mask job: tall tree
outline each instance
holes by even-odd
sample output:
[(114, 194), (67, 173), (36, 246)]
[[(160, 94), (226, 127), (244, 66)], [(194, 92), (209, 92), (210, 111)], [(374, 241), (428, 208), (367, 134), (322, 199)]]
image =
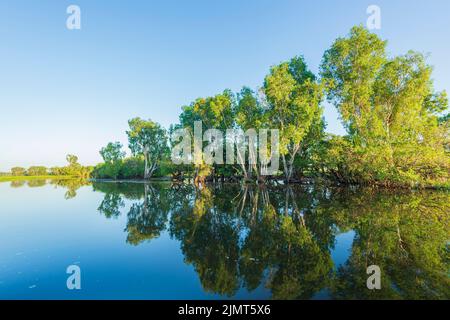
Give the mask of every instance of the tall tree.
[(353, 27), (348, 38), (338, 38), (334, 43), (330, 49), (325, 52), (321, 67), (321, 74), (322, 78), (327, 85), (329, 101), (335, 104), (339, 112), (344, 125), (350, 134), (364, 141), (371, 129), (370, 124), (372, 109), (373, 85), (378, 74), (387, 60), (385, 51), (386, 41), (382, 41), (376, 34), (371, 33), (362, 27)]
[(321, 71), (322, 78), (327, 85), (328, 99), (335, 104), (346, 127), (356, 155), (359, 159), (357, 169), (360, 179), (372, 181), (388, 182), (399, 179), (416, 183), (433, 179), (447, 180), (450, 169), (450, 159), (445, 150), (446, 127), (439, 125), (439, 117), (448, 107), (448, 101), (445, 92), (435, 92), (431, 78), (432, 68), (427, 64), (423, 55), (412, 51), (402, 56), (388, 58), (385, 52), (386, 42), (362, 27), (354, 27), (347, 38), (338, 38), (325, 54), (322, 62)]
[[(247, 87), (243, 87), (237, 97), (237, 102), (235, 112), (235, 118), (236, 126), (244, 132), (253, 129), (256, 131), (264, 127), (267, 121), (267, 111), (255, 92)], [(248, 147), (249, 153), (248, 169), (245, 168), (245, 160), (241, 165), (245, 178), (250, 178), (253, 170), (257, 174), (258, 178), (260, 177), (257, 162), (256, 145), (254, 149), (250, 144), (253, 142), (249, 138), (248, 142), (249, 148)], [(237, 152), (240, 152), (239, 148)]]
[(133, 155), (143, 155), (145, 164), (144, 169), (144, 179), (150, 179), (159, 166), (162, 159), (167, 156), (168, 150), (167, 137), (166, 130), (157, 123), (150, 120), (144, 120), (140, 118), (134, 118), (128, 121), (130, 130), (126, 132), (128, 136), (130, 150), (132, 151)]
[[(234, 121), (234, 113), (235, 95), (229, 90), (224, 90), (224, 92), (211, 97), (197, 99), (189, 105), (182, 108), (182, 112), (179, 118), (180, 120), (180, 125), (179, 127), (187, 129), (191, 137), (192, 144), (194, 141), (194, 123), (201, 120), (203, 132), (209, 129), (216, 129), (225, 132), (225, 130), (233, 127)], [(212, 170), (211, 166), (206, 164), (202, 159), (201, 163), (195, 164), (195, 170), (196, 182), (200, 177), (202, 181), (206, 176), (210, 174)]]
[(74, 166), (78, 164), (78, 157), (76, 155), (68, 154), (66, 157), (66, 159), (69, 164), (69, 166)]
[(287, 181), (291, 180), (293, 173), (293, 163), (302, 143), (318, 117), (322, 112), (320, 105), (322, 98), (322, 87), (318, 83), (314, 74), (308, 69), (303, 57), (299, 56), (272, 68), (269, 75), (265, 78), (264, 87), (264, 91), (269, 105), (270, 123), (270, 127), (280, 129), (280, 152), (283, 163), (285, 178)]

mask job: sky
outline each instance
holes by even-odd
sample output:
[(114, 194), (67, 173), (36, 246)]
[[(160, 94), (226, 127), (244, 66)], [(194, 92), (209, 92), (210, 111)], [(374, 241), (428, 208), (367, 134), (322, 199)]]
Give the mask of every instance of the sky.
[[(111, 0), (0, 0), (0, 171), (7, 171), (14, 166), (44, 165), (49, 167), (64, 165), (66, 154), (77, 154), (82, 164), (92, 165), (101, 161), (99, 149), (111, 141), (120, 141), (126, 146), (127, 121), (133, 117), (150, 118), (166, 127), (177, 122), (182, 106), (187, 105), (197, 98), (214, 95), (228, 88), (238, 92), (242, 86), (260, 87), (271, 66), (287, 60), (297, 55), (303, 55), (311, 69), (317, 73), (323, 54), (337, 37), (345, 36), (353, 25), (366, 24), (368, 16), (366, 10), (369, 5), (378, 5), (381, 9), (381, 29), (374, 32), (387, 41), (389, 55), (403, 54), (412, 49), (429, 55), (428, 62), (435, 67), (433, 75), (436, 90), (450, 90), (450, 1), (446, 0), (370, 0), (317, 0), (313, 1), (263, 0), (191, 1)], [(345, 134), (334, 106), (324, 104), (328, 133)], [(67, 8), (72, 3), (81, 8), (81, 30), (70, 30), (66, 28)]]

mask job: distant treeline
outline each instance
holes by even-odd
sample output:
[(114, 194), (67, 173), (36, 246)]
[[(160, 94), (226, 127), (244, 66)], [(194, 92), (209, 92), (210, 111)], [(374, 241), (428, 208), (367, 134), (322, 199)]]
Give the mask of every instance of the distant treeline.
[(68, 165), (61, 167), (54, 167), (48, 168), (44, 166), (32, 166), (28, 168), (18, 167), (12, 167), (9, 173), (3, 173), (4, 176), (9, 175), (18, 177), (23, 176), (49, 176), (47, 175), (56, 176), (69, 176), (85, 178), (89, 178), (94, 167), (87, 166), (83, 166), (78, 163), (78, 156), (68, 154), (66, 158)]
[[(290, 182), (313, 178), (345, 185), (354, 184), (402, 187), (449, 186), (450, 156), (448, 101), (446, 92), (436, 92), (433, 87), (432, 67), (427, 64), (423, 55), (412, 51), (400, 56), (388, 57), (385, 42), (362, 26), (352, 28), (347, 37), (337, 39), (324, 54), (318, 75), (311, 73), (302, 55), (272, 67), (264, 80), (262, 87), (255, 91), (245, 87), (237, 94), (227, 90), (213, 97), (200, 98), (182, 108), (178, 124), (172, 125), (168, 131), (155, 122), (138, 118), (130, 120), (127, 134), (132, 157), (126, 159), (120, 143), (110, 143), (100, 151), (105, 162), (95, 167), (91, 177), (98, 178), (123, 179), (134, 178), (149, 179), (153, 177), (170, 175), (175, 179), (182, 179), (191, 175), (197, 184), (209, 180), (252, 180), (262, 182), (268, 179), (284, 180)], [(223, 132), (227, 129), (280, 129), (280, 173), (271, 177), (261, 176), (261, 165), (250, 164), (248, 153), (242, 165), (212, 165), (202, 164), (175, 166), (170, 161), (171, 148), (178, 143), (170, 138), (176, 129), (186, 129), (192, 136), (194, 121), (202, 121), (204, 131), (213, 127)], [(347, 132), (346, 136), (338, 136), (326, 133), (322, 105), (325, 99), (334, 105)]]

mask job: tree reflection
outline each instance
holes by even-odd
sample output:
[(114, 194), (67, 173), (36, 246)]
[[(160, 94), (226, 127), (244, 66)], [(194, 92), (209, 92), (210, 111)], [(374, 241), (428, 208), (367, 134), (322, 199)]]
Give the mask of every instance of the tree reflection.
[(104, 198), (97, 210), (101, 213), (107, 218), (117, 218), (121, 213), (120, 209), (124, 207), (125, 205), (123, 198), (118, 193), (114, 193), (108, 192), (110, 193), (106, 193)]
[(142, 203), (133, 203), (127, 215), (128, 219), (127, 225), (125, 230), (128, 231), (127, 242), (133, 245), (137, 245), (144, 241), (159, 237), (160, 233), (165, 229), (168, 218), (169, 208), (167, 194), (167, 190), (159, 185), (144, 184), (144, 197)]
[[(262, 186), (229, 184), (206, 186), (198, 189), (182, 184), (94, 184), (94, 189), (105, 192), (105, 197), (98, 210), (108, 217), (118, 216), (126, 198), (132, 201), (127, 217), (127, 242), (134, 245), (156, 238), (167, 229), (171, 236), (179, 241), (186, 263), (193, 266), (205, 291), (221, 295), (234, 296), (242, 287), (251, 292), (261, 287), (269, 290), (273, 299), (306, 299), (314, 297), (318, 292), (327, 292), (332, 298), (341, 299), (405, 298), (410, 299), (437, 298), (442, 299), (449, 298), (449, 248), (447, 244), (449, 237), (449, 194), (441, 192), (386, 192), (368, 189), (336, 189), (307, 186)], [(349, 258), (341, 266), (334, 266), (332, 257), (338, 234), (351, 230), (355, 232)], [(366, 268), (374, 263), (382, 269), (382, 289), (371, 291), (366, 288)]]
[[(249, 208), (247, 217), (246, 226), (249, 232), (243, 244), (240, 266), (245, 287), (250, 290), (255, 290), (263, 281), (265, 286), (271, 290), (274, 299), (300, 299), (311, 298), (315, 292), (325, 287), (333, 266), (329, 251), (320, 247), (314, 238), (314, 234), (307, 228), (304, 213), (310, 209), (311, 202), (305, 201), (307, 194), (304, 189), (295, 191), (291, 187), (287, 187), (278, 192), (261, 188), (249, 191)], [(262, 202), (257, 205), (259, 198)], [(265, 274), (269, 275), (264, 280)]]
[(10, 187), (14, 188), (18, 188), (23, 187), (26, 183), (26, 181), (24, 180), (19, 180), (15, 181), (11, 181), (10, 186)]
[(67, 200), (75, 198), (77, 195), (77, 190), (81, 188), (83, 186), (89, 185), (91, 183), (89, 181), (85, 179), (80, 178), (78, 179), (69, 179), (53, 180), (49, 180), (51, 185), (52, 184), (56, 187), (61, 187), (67, 189), (67, 191), (65, 194), (65, 199)]
[[(338, 270), (333, 289), (333, 297), (347, 299), (351, 298), (368, 299), (382, 298), (429, 299), (444, 299), (450, 296), (450, 284), (448, 276), (449, 264), (448, 258), (449, 220), (449, 193), (427, 192), (406, 193), (393, 195), (385, 192), (366, 191), (358, 194), (342, 194), (332, 207), (339, 203), (346, 211), (335, 210), (344, 224), (356, 231), (356, 236), (353, 242), (351, 255), (347, 263)], [(366, 289), (363, 285), (367, 279), (366, 267), (373, 264), (380, 266), (382, 273), (382, 289), (372, 291)]]
[(22, 180), (12, 181), (9, 185), (13, 188), (18, 188), (22, 187), (26, 185), (31, 188), (37, 188), (45, 186), (49, 184), (55, 186), (56, 188), (61, 187), (67, 190), (64, 196), (66, 200), (70, 199), (75, 198), (77, 194), (77, 190), (83, 186), (89, 185), (90, 183), (88, 180), (79, 178), (81, 179), (38, 179)]
[(28, 180), (27, 183), (28, 187), (33, 188), (41, 187), (46, 185), (47, 181), (44, 179), (45, 180), (39, 179), (35, 179), (37, 180), (32, 179), (34, 180)]

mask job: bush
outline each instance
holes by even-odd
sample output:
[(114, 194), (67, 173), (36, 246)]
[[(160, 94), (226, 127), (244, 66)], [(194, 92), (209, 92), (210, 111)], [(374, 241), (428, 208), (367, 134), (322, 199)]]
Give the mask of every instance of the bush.
[[(91, 177), (98, 179), (144, 179), (144, 168), (145, 164), (143, 159), (139, 157), (132, 157), (121, 161), (103, 163), (96, 166), (92, 172)], [(153, 177), (163, 177), (170, 176), (174, 170), (174, 166), (170, 160), (162, 162), (157, 170), (154, 172)]]
[(133, 158), (128, 158), (123, 161), (122, 163), (122, 167), (120, 171), (120, 178), (125, 179), (143, 179), (144, 169), (144, 162), (141, 158), (135, 157), (131, 157)]
[(104, 163), (96, 166), (91, 174), (92, 177), (100, 179), (115, 179), (119, 178), (119, 174), (121, 169), (121, 163)]

